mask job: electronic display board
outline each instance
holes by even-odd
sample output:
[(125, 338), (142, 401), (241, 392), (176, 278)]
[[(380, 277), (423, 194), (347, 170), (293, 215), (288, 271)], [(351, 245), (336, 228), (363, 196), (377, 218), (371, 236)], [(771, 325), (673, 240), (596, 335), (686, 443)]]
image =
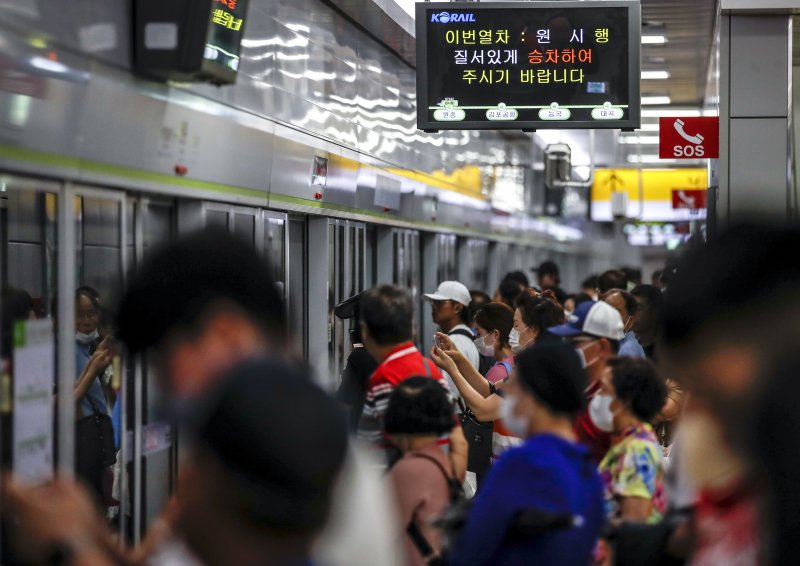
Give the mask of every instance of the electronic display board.
[(565, 1), (466, 3), (420, 2), (416, 4), (418, 128), (427, 131), (446, 129), (634, 129), (640, 127), (640, 53), (641, 17), (639, 0), (600, 0)]
[(203, 58), (202, 70), (212, 75), (230, 76), (230, 82), (234, 81), (239, 68), (241, 42), (243, 35), (243, 25), (247, 8), (247, 0), (213, 0), (210, 21)]
[(134, 68), (141, 74), (160, 80), (206, 82), (217, 84), (230, 84), (235, 82), (240, 62), (240, 51), (246, 20), (248, 0), (172, 0), (168, 3), (161, 0), (136, 0), (134, 5), (135, 23)]

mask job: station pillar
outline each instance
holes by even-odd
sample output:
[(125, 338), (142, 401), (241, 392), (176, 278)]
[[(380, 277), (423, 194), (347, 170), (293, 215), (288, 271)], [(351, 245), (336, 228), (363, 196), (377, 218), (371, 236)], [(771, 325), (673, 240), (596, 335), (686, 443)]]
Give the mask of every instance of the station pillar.
[(722, 0), (720, 30), (720, 151), (718, 199), (716, 204), (718, 228), (744, 218), (768, 216), (777, 220), (794, 220), (796, 213), (793, 174), (792, 107), (792, 3), (800, 7), (800, 0)]

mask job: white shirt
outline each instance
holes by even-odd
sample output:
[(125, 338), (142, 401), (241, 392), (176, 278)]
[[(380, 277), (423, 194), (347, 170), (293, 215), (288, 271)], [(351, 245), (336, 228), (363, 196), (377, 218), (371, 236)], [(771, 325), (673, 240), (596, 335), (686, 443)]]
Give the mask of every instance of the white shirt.
[[(479, 369), (480, 361), (479, 353), (474, 344), (474, 339), (468, 337), (460, 334), (453, 334), (449, 336), (458, 350), (462, 353), (476, 370)], [(463, 399), (450, 376), (446, 372), (442, 370), (442, 374), (446, 381), (458, 406), (459, 413), (461, 405), (464, 404)], [(451, 333), (457, 330), (465, 330), (471, 333), (471, 329), (466, 324), (459, 324), (450, 330)]]

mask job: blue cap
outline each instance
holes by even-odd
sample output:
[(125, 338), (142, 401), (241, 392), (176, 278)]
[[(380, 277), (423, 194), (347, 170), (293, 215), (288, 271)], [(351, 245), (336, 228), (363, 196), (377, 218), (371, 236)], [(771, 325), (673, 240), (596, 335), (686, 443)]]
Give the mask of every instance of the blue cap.
[(565, 337), (577, 336), (582, 334), (606, 338), (619, 341), (624, 337), (624, 325), (620, 313), (610, 305), (602, 301), (597, 302), (585, 301), (578, 305), (565, 324), (548, 328), (549, 332), (555, 335)]

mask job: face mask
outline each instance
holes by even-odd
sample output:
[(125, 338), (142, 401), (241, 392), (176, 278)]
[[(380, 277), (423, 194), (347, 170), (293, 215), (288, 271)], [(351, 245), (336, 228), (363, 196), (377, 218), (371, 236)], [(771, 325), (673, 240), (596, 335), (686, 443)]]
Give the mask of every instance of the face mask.
[(519, 347), (519, 332), (513, 327), (509, 334), (509, 344), (512, 350)]
[(76, 332), (76, 340), (80, 343), (85, 345), (93, 342), (99, 339), (99, 334), (97, 330), (96, 330), (89, 334), (85, 334), (80, 332)]
[(597, 394), (591, 400), (589, 404), (589, 415), (590, 419), (595, 426), (602, 431), (611, 433), (613, 430), (613, 421), (614, 415), (610, 407), (615, 397), (604, 394)]
[(583, 347), (575, 347), (575, 351), (579, 358), (581, 363), (581, 367), (585, 369), (596, 362), (600, 358), (596, 357), (589, 361), (586, 357), (585, 352)]
[(488, 357), (492, 357), (495, 355), (495, 351), (494, 344), (487, 344), (485, 340), (488, 335), (486, 336), (480, 337), (474, 341), (475, 346), (481, 355)]
[(718, 420), (706, 411), (691, 411), (681, 416), (678, 427), (672, 454), (677, 464), (686, 474), (692, 487), (699, 489), (723, 489), (742, 476), (744, 467), (741, 461), (729, 447)]
[(528, 431), (528, 423), (526, 419), (515, 414), (514, 410), (516, 405), (517, 400), (514, 395), (507, 395), (504, 399), (501, 408), (501, 418), (503, 422), (503, 426), (513, 435), (522, 438), (527, 437)]

